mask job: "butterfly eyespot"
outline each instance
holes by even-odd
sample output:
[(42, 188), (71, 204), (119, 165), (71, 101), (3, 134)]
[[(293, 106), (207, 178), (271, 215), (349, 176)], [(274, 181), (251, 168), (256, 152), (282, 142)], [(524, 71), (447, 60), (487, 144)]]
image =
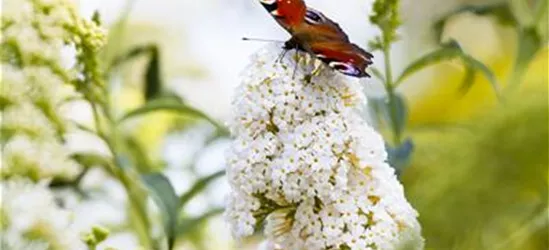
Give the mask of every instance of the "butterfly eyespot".
[(337, 62), (333, 61), (335, 62), (330, 62), (329, 65), (332, 68), (346, 75), (355, 76), (360, 76), (361, 74), (360, 70), (359, 70), (354, 66), (346, 63), (338, 62)]
[(319, 12), (313, 9), (309, 8), (310, 9), (307, 9), (305, 16), (305, 21), (310, 24), (312, 25), (321, 23), (325, 21), (325, 18), (322, 13)]

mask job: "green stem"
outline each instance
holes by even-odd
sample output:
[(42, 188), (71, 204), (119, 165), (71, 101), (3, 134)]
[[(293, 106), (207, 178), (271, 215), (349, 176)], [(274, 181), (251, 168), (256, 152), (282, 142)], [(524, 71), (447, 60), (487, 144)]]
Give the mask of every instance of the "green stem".
[[(130, 180), (129, 175), (119, 166), (117, 169), (119, 173), (117, 177), (121, 182), (125, 188), (131, 205), (136, 209), (133, 211), (137, 213), (138, 222), (144, 230), (149, 230), (150, 226), (146, 209), (146, 203), (140, 201), (142, 197), (138, 191), (139, 187), (134, 183), (136, 182)], [(120, 149), (118, 130), (115, 116), (112, 109), (112, 99), (107, 88), (102, 88), (106, 101), (103, 106), (103, 110), (105, 114), (110, 130), (110, 136), (107, 144), (109, 145), (115, 160), (115, 164), (119, 164), (118, 160), (120, 157), (119, 153)], [(153, 245), (154, 241), (149, 233), (145, 232), (144, 235), (140, 235), (142, 243), (148, 249), (156, 249)]]
[(385, 74), (385, 89), (387, 93), (388, 99), (388, 103), (390, 110), (391, 127), (393, 134), (393, 143), (395, 146), (401, 144), (401, 135), (400, 131), (398, 127), (398, 114), (397, 114), (394, 91), (395, 89), (393, 81), (392, 70), (390, 60), (390, 41), (384, 45), (383, 54), (384, 52)]
[[(138, 186), (133, 182), (128, 174), (119, 165), (117, 168), (120, 149), (117, 124), (112, 110), (113, 105), (111, 104), (112, 100), (106, 87), (99, 86), (101, 94), (104, 98), (99, 103), (93, 102), (94, 98), (87, 96), (87, 100), (90, 104), (92, 108), (93, 116), (98, 136), (102, 138), (105, 142), (112, 154), (114, 167), (113, 166), (106, 170), (109, 172), (122, 183), (128, 196), (131, 206), (135, 208), (134, 211), (137, 215), (138, 222), (144, 230), (148, 230), (150, 227), (145, 203), (140, 202), (140, 195), (138, 191)], [(146, 249), (154, 249), (153, 244), (153, 240), (150, 234), (141, 232), (144, 235), (140, 235), (141, 242)], [(104, 127), (102, 120), (106, 121), (108, 128)]]

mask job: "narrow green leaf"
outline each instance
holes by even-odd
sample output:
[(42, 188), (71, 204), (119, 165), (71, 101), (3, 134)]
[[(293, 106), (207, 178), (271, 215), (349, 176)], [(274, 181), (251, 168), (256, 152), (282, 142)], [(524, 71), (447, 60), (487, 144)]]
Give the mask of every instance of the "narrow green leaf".
[[(447, 60), (458, 58), (460, 58), (467, 68), (467, 70), (471, 69), (477, 72), (477, 71), (481, 73), (488, 79), (494, 90), (498, 98), (500, 98), (500, 91), (498, 82), (493, 72), (483, 63), (464, 52), (456, 41), (453, 41), (443, 44), (441, 48), (424, 56), (417, 60), (407, 67), (398, 79), (395, 85), (400, 84), (404, 79), (428, 66)], [(465, 81), (471, 84), (475, 82), (471, 81), (474, 78), (474, 73), (466, 72)], [(466, 86), (462, 85), (462, 88), (468, 89), (472, 86)]]
[(146, 100), (150, 100), (160, 96), (162, 91), (162, 87), (161, 66), (160, 54), (158, 46), (153, 44), (149, 45), (139, 46), (134, 48), (124, 55), (117, 58), (112, 62), (111, 66), (111, 70), (119, 65), (124, 63), (136, 57), (143, 55), (150, 55), (150, 60), (147, 66), (144, 80), (145, 80), (144, 88), (143, 92)]
[(469, 91), (473, 84), (475, 79), (476, 73), (473, 67), (466, 67), (466, 70), (465, 75), (460, 88), (460, 92), (463, 94), (467, 93)]
[(94, 153), (76, 153), (71, 156), (72, 160), (73, 159), (83, 166), (87, 168), (98, 166), (105, 168), (109, 168), (112, 163), (112, 161), (106, 157), (105, 156)]
[(156, 97), (161, 93), (162, 87), (161, 70), (159, 49), (155, 45), (151, 50), (151, 57), (147, 69), (145, 77), (144, 94), (145, 100), (150, 100)]
[(91, 134), (95, 134), (96, 136), (97, 132), (95, 130), (91, 128), (81, 124), (74, 122), (73, 121), (73, 125), (77, 127), (79, 129), (85, 132), (87, 132)]
[(193, 218), (185, 219), (181, 221), (177, 227), (177, 235), (180, 236), (186, 236), (187, 234), (192, 232), (203, 223), (212, 217), (213, 217), (220, 214), (224, 211), (222, 208), (217, 208), (203, 214), (203, 215)]
[(478, 71), (483, 74), (490, 83), (495, 93), (499, 100), (501, 98), (500, 93), (501, 93), (498, 82), (494, 74), (491, 69), (487, 67), (484, 63), (481, 62), (469, 55), (462, 53), (460, 56), (465, 64), (476, 71)]
[(161, 98), (167, 101), (171, 101), (179, 103), (185, 103), (185, 99), (181, 96), (176, 94), (176, 93), (169, 91), (163, 91), (159, 96), (158, 100), (159, 99)]
[(179, 198), (179, 206), (180, 208), (184, 207), (187, 203), (205, 188), (212, 182), (220, 177), (221, 177), (225, 175), (225, 171), (223, 170), (204, 177), (200, 179), (185, 193)]
[(149, 44), (147, 45), (137, 46), (129, 51), (125, 54), (114, 59), (110, 66), (111, 70), (118, 66), (131, 60), (139, 56), (150, 54), (155, 50), (157, 50), (157, 46), (153, 44)]
[(164, 228), (166, 236), (168, 240), (168, 246), (170, 250), (173, 249), (174, 244), (176, 236), (175, 234), (177, 226), (178, 214), (178, 198), (172, 186), (167, 178), (162, 174), (159, 173), (155, 174), (151, 174), (142, 176), (143, 181), (147, 185), (149, 192), (153, 199), (161, 210), (162, 211)]
[(452, 41), (452, 42), (444, 44), (442, 47), (424, 56), (413, 62), (406, 68), (404, 70), (400, 76), (395, 83), (396, 86), (401, 83), (405, 79), (415, 73), (429, 66), (433, 65), (442, 61), (453, 59), (457, 57), (462, 53), (461, 49), (457, 43)]
[(209, 122), (213, 125), (223, 134), (228, 134), (226, 128), (199, 110), (182, 103), (175, 101), (172, 99), (165, 99), (163, 98), (150, 101), (143, 106), (124, 115), (117, 123), (121, 123), (129, 119), (155, 112), (160, 111), (169, 111), (177, 113), (181, 115), (190, 117), (195, 118), (203, 119)]
[(141, 146), (134, 138), (130, 136), (126, 136), (124, 139), (126, 148), (136, 164), (135, 165), (137, 169), (140, 173), (147, 173), (154, 172), (155, 168), (151, 160), (148, 156), (149, 156)]
[(532, 27), (519, 31), (518, 52), (513, 72), (510, 78), (509, 86), (514, 86), (520, 84), (523, 76), (530, 62), (531, 62), (538, 51), (542, 46), (542, 42), (541, 38), (538, 34), (536, 29)]

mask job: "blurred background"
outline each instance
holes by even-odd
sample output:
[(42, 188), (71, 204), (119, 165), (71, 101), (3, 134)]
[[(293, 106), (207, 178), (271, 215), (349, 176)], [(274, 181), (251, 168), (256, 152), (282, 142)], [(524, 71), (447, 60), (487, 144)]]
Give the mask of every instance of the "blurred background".
[[(427, 249), (445, 250), (508, 249), (549, 250), (548, 204), (548, 93), (547, 0), (402, 0), (400, 12), (402, 25), (398, 31), (400, 38), (391, 51), (391, 66), (397, 75), (413, 62), (453, 41), (458, 42), (463, 52), (481, 62), (493, 73), (493, 79), (484, 74), (472, 73), (458, 60), (433, 60), (430, 65), (398, 84), (397, 92), (404, 102), (405, 115), (402, 136), (407, 143), (400, 145), (387, 144), (393, 165), (397, 167), (409, 201), (419, 212)], [(239, 83), (239, 74), (249, 64), (249, 56), (263, 46), (264, 42), (242, 41), (242, 36), (285, 41), (290, 36), (270, 17), (257, 0), (78, 0), (79, 12), (90, 18), (97, 10), (108, 33), (108, 43), (101, 56), (111, 68), (108, 79), (115, 114), (121, 115), (140, 107), (147, 101), (146, 92), (153, 74), (161, 89), (201, 112), (222, 127), (230, 118), (232, 92)], [(208, 122), (183, 113), (157, 112), (126, 121), (121, 129), (128, 137), (130, 148), (145, 164), (136, 167), (139, 173), (162, 172), (169, 180), (177, 195), (186, 197), (184, 209), (178, 214), (177, 249), (255, 249), (262, 237), (245, 242), (234, 242), (222, 216), (224, 197), (230, 190), (224, 176), (224, 153), (230, 142), (228, 134)], [(153, 222), (149, 229), (140, 225), (121, 181), (99, 168), (91, 168), (78, 184), (84, 195), (60, 188), (61, 196), (67, 207), (75, 210), (74, 223), (84, 231), (94, 225), (103, 225), (111, 230), (111, 235), (99, 248), (138, 249), (145, 245), (147, 234), (160, 235), (162, 230)], [(321, 11), (341, 25), (353, 42), (365, 48), (379, 30), (369, 22), (373, 0), (306, 0), (307, 4)], [(106, 153), (108, 149), (101, 141), (84, 133), (73, 133), (67, 142), (74, 151)], [(86, 104), (73, 103), (69, 111), (70, 116), (82, 124), (93, 124), (92, 111)], [(383, 83), (375, 78), (362, 79), (365, 92), (374, 103), (385, 95)], [(365, 115), (390, 141), (391, 131), (373, 107)], [(375, 52), (374, 66), (383, 69), (383, 54)], [(159, 218), (158, 208), (149, 200), (151, 219)], [(497, 82), (499, 89), (495, 91), (491, 82)]]

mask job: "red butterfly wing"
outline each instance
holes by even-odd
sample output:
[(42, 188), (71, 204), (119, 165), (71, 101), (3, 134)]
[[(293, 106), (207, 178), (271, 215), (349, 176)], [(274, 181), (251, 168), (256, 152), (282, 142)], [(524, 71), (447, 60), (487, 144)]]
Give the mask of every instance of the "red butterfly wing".
[(305, 22), (307, 25), (303, 28), (308, 32), (315, 34), (317, 40), (336, 40), (344, 42), (350, 42), (347, 35), (341, 28), (338, 24), (327, 17), (321, 12), (311, 8), (308, 8), (305, 15)]
[(303, 23), (305, 19), (306, 7), (304, 0), (260, 0), (260, 2), (264, 7), (276, 20), (279, 24), (291, 33), (295, 30), (295, 28)]
[(372, 60), (373, 56), (369, 53), (365, 51), (355, 44), (338, 41), (331, 42), (316, 42), (311, 43), (307, 46), (307, 50), (313, 53), (318, 58), (332, 68), (346, 75), (357, 77), (371, 77), (365, 71), (368, 66), (372, 64)]
[(282, 26), (292, 35), (291, 39), (285, 43), (284, 49), (296, 49), (308, 52), (321, 60), (332, 68), (344, 74), (356, 77), (370, 77), (364, 70), (371, 64), (373, 56), (356, 45), (351, 43), (348, 37), (338, 24), (330, 19), (320, 12), (306, 6), (304, 0), (259, 0), (265, 8), (277, 21)]

